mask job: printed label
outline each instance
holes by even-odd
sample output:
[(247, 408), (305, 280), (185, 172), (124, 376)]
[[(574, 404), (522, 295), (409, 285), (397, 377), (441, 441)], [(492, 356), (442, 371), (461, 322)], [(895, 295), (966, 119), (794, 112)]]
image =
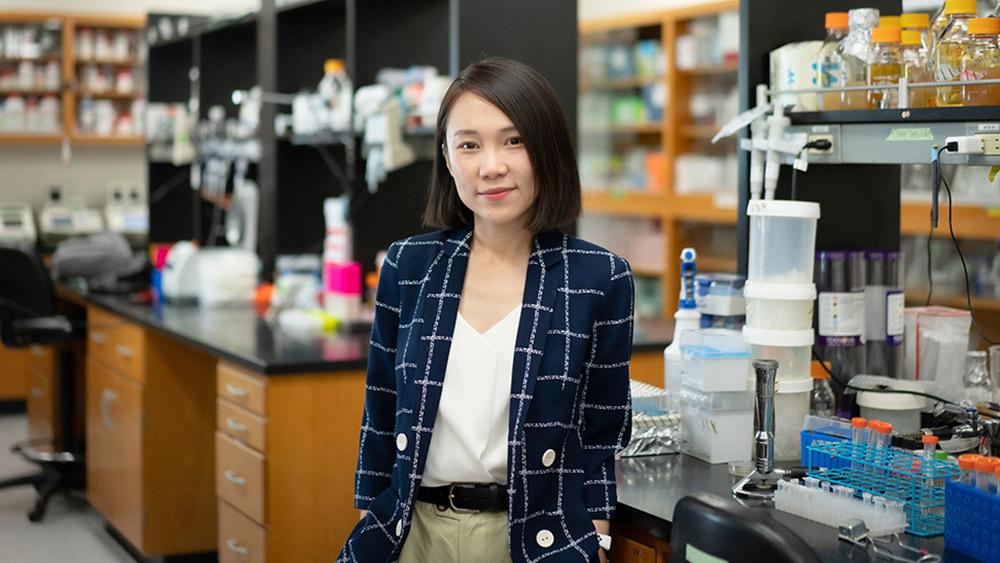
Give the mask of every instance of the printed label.
[(934, 137), (930, 128), (921, 128), (894, 128), (886, 139), (886, 141), (933, 141)]
[(812, 132), (817, 133), (829, 133), (830, 131), (830, 127), (826, 125), (818, 125), (812, 127)]
[(935, 76), (936, 81), (941, 82), (956, 81), (960, 75), (960, 69), (951, 66), (946, 64), (940, 64), (936, 67)]
[(978, 130), (980, 131), (989, 132), (993, 132), (1000, 131), (1000, 123), (987, 123), (983, 124), (978, 124)]
[(905, 302), (903, 290), (891, 290), (887, 292), (886, 301), (886, 343), (892, 346), (903, 344), (904, 326), (905, 328), (904, 310)]
[(864, 313), (864, 292), (821, 292), (818, 297), (817, 317), (819, 338), (817, 343), (821, 346), (834, 347), (844, 347), (857, 346), (861, 344), (865, 318)]

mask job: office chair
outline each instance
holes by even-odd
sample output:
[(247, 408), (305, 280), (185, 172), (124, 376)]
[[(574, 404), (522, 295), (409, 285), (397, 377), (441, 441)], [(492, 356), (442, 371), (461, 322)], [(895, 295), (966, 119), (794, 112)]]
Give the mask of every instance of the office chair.
[[(72, 326), (67, 318), (56, 314), (56, 300), (53, 282), (38, 254), (30, 249), (0, 245), (0, 340), (7, 348), (19, 348), (34, 344), (65, 344), (73, 334)], [(34, 509), (28, 513), (29, 521), (38, 522), (43, 518), (48, 500), (58, 488), (76, 483), (82, 473), (82, 458), (69, 450), (72, 434), (73, 405), (72, 394), (72, 364), (68, 347), (61, 345), (59, 355), (57, 395), (58, 429), (51, 441), (52, 451), (38, 451), (36, 442), (28, 441), (16, 443), (11, 449), (13, 454), (41, 467), (40, 472), (0, 481), (0, 489), (21, 485), (33, 485), (36, 490)]]
[(670, 544), (670, 563), (681, 563), (706, 559), (697, 557), (705, 553), (725, 561), (738, 562), (801, 563), (818, 563), (820, 559), (803, 539), (761, 510), (750, 509), (732, 499), (699, 492), (683, 497), (674, 508)]

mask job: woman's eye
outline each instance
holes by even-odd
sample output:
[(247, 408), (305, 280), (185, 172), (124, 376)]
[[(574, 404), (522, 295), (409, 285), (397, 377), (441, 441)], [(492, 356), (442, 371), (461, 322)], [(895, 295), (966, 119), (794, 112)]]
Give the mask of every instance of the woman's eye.
[(472, 142), (470, 141), (466, 141), (458, 144), (458, 148), (461, 149), (474, 149), (476, 145)]
[(508, 140), (508, 144), (513, 145), (522, 145), (524, 144), (523, 140), (519, 137), (513, 137)]

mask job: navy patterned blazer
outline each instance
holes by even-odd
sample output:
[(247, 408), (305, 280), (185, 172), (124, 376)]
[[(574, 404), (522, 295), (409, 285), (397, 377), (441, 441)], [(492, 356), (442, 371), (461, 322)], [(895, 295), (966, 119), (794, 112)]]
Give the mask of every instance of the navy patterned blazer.
[[(516, 341), (511, 389), (508, 446), (508, 530), (513, 562), (588, 562), (597, 555), (598, 543), (592, 519), (612, 519), (617, 501), (613, 457), (630, 439), (631, 415), (628, 375), (632, 338), (634, 290), (629, 263), (605, 249), (554, 230), (535, 237), (527, 274)], [(409, 527), (436, 415), (468, 260), (471, 228), (416, 236), (390, 245), (379, 282), (370, 352), (355, 493), (355, 507), (369, 511), (349, 535), (338, 562), (396, 562)]]

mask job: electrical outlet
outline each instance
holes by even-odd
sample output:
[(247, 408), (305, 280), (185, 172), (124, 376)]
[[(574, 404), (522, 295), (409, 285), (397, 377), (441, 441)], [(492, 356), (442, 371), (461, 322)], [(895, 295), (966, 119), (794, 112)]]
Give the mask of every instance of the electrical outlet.
[(809, 142), (820, 140), (826, 140), (830, 142), (830, 149), (821, 149), (811, 148), (807, 150), (809, 154), (834, 154), (834, 144), (835, 140), (833, 134), (829, 134), (809, 133), (807, 140)]
[(983, 155), (1000, 155), (1000, 133), (978, 133), (977, 136), (983, 139)]

